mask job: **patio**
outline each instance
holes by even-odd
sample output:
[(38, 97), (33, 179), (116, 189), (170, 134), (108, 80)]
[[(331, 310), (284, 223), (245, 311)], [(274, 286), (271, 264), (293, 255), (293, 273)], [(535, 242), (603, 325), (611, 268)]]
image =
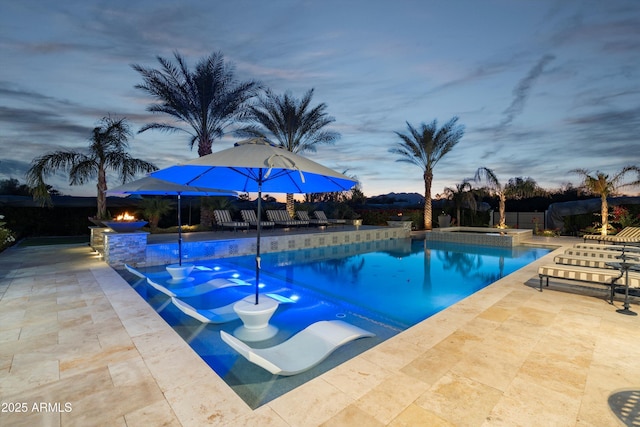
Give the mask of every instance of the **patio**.
[[(565, 285), (554, 281), (549, 291), (537, 292), (537, 265), (553, 261), (552, 253), (374, 348), (252, 412), (122, 278), (85, 245), (12, 248), (0, 254), (0, 373), (0, 425), (25, 426), (115, 425), (232, 426), (303, 426), (506, 425), (606, 426), (621, 424), (608, 406), (607, 398), (617, 390), (640, 389), (640, 361), (639, 317), (621, 315), (606, 300), (606, 292), (559, 292)], [(552, 243), (569, 247), (581, 240), (557, 237)], [(9, 403), (25, 403), (24, 412), (17, 412)], [(640, 311), (636, 300), (631, 310)]]

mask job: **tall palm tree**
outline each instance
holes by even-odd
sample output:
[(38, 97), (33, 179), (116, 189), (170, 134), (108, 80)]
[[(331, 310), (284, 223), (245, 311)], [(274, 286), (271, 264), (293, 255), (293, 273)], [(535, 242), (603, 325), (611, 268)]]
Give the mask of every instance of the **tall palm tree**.
[(490, 192), (499, 198), (499, 213), (500, 217), (499, 221), (498, 228), (506, 228), (505, 208), (507, 195), (505, 189), (502, 185), (493, 171), (485, 167), (480, 167), (476, 172), (474, 179), (476, 182), (485, 181)]
[(100, 124), (93, 129), (88, 153), (69, 150), (52, 152), (36, 158), (32, 161), (31, 166), (27, 173), (27, 184), (34, 188), (34, 198), (47, 204), (51, 204), (51, 200), (45, 181), (45, 177), (61, 169), (68, 172), (70, 185), (83, 185), (88, 181), (97, 177), (97, 218), (102, 219), (107, 218), (106, 200), (107, 180), (106, 175), (108, 170), (114, 171), (118, 174), (121, 181), (125, 183), (139, 173), (155, 171), (157, 167), (151, 163), (131, 157), (126, 151), (128, 147), (128, 138), (132, 135), (125, 118), (117, 119), (109, 116), (101, 119)]
[(212, 153), (212, 144), (214, 140), (223, 136), (227, 127), (241, 117), (246, 112), (247, 101), (256, 95), (259, 84), (253, 81), (239, 82), (234, 78), (234, 67), (225, 62), (222, 52), (215, 52), (199, 61), (193, 71), (189, 69), (184, 59), (179, 53), (174, 52), (175, 63), (165, 58), (157, 56), (162, 69), (158, 70), (135, 64), (131, 66), (142, 75), (144, 83), (135, 86), (153, 97), (157, 102), (148, 106), (147, 110), (154, 113), (163, 113), (189, 125), (189, 129), (185, 129), (170, 123), (152, 123), (144, 126), (139, 132), (156, 129), (168, 132), (186, 132), (191, 135), (190, 148), (197, 144), (199, 157)]
[(444, 190), (445, 197), (453, 202), (456, 209), (456, 217), (458, 225), (462, 225), (461, 220), (461, 208), (465, 205), (475, 212), (477, 208), (476, 200), (472, 190), (472, 184), (466, 179), (460, 183), (455, 185), (455, 188), (447, 187)]
[[(601, 235), (607, 235), (608, 229), (608, 219), (609, 211), (607, 197), (615, 195), (618, 190), (622, 188), (640, 185), (640, 168), (636, 166), (627, 166), (610, 178), (608, 174), (598, 171), (593, 176), (587, 169), (577, 169), (570, 171), (579, 175), (582, 180), (582, 185), (588, 190), (595, 194), (600, 195), (601, 199), (601, 220), (602, 222)], [(621, 183), (628, 172), (635, 172), (637, 175), (637, 179), (627, 183)]]
[(414, 164), (422, 169), (425, 188), (424, 223), (425, 230), (432, 230), (432, 206), (431, 191), (434, 167), (442, 157), (452, 150), (455, 145), (459, 142), (464, 134), (464, 126), (457, 125), (458, 117), (454, 117), (438, 129), (436, 119), (428, 124), (422, 124), (420, 129), (416, 129), (407, 122), (409, 134), (395, 133), (402, 141), (388, 151), (401, 157), (397, 161), (406, 162)]
[[(260, 137), (293, 153), (315, 152), (317, 144), (331, 144), (340, 137), (339, 133), (325, 129), (325, 127), (336, 120), (326, 114), (327, 105), (322, 103), (314, 107), (310, 106), (314, 89), (309, 89), (301, 99), (296, 99), (290, 92), (286, 92), (282, 95), (277, 95), (268, 89), (264, 95), (260, 96), (256, 105), (250, 107), (247, 119), (251, 124), (237, 131), (237, 136)], [(294, 215), (294, 203), (293, 194), (286, 194), (286, 208), (290, 215)]]

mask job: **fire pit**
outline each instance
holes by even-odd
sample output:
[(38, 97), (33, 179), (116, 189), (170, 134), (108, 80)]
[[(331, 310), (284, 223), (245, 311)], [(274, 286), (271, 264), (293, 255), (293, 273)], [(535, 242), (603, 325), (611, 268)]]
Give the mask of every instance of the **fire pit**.
[(119, 215), (112, 221), (102, 221), (103, 224), (115, 232), (122, 233), (126, 233), (135, 231), (143, 227), (147, 224), (147, 221), (142, 221), (138, 220), (134, 217), (125, 212), (124, 214)]

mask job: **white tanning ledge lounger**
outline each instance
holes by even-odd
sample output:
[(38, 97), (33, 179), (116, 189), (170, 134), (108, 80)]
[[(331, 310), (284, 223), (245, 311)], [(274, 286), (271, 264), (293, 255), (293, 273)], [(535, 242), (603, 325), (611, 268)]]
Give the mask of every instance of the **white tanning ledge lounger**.
[[(237, 302), (237, 300), (227, 305), (211, 309), (198, 309), (179, 299), (173, 296), (171, 298), (172, 303), (181, 311), (185, 314), (201, 322), (206, 323), (218, 324), (225, 323), (238, 319), (239, 317), (233, 307)], [(278, 294), (268, 293), (267, 296), (277, 301), (281, 304), (286, 303), (294, 303), (294, 300)]]
[(200, 322), (218, 324), (230, 322), (239, 318), (233, 308), (236, 302), (220, 307), (212, 309), (197, 309), (183, 301), (178, 299), (175, 297), (171, 297), (172, 303), (180, 310), (187, 315), (192, 317)]
[(152, 279), (148, 277), (147, 282), (154, 288), (170, 297), (181, 297), (179, 298), (201, 295), (208, 292), (227, 287), (236, 286), (247, 286), (251, 284), (242, 280), (233, 278), (227, 279), (219, 278), (213, 279), (197, 285), (178, 288), (169, 289)]
[(220, 330), (221, 338), (235, 350), (249, 361), (261, 367), (275, 375), (290, 376), (306, 371), (320, 363), (339, 347), (351, 341), (364, 337), (373, 337), (375, 334), (339, 320), (321, 321), (314, 323), (284, 342), (273, 347), (261, 349), (254, 349), (228, 333)]
[[(155, 282), (165, 281), (172, 284), (181, 284), (179, 283), (187, 284), (189, 281), (180, 281), (172, 282), (170, 274), (165, 271), (148, 273), (144, 273), (125, 263), (124, 267), (131, 273), (138, 277), (146, 279), (151, 277)], [(211, 268), (204, 266), (195, 266), (193, 270), (197, 270), (201, 274), (200, 278), (215, 278), (219, 276), (230, 276), (239, 272), (236, 270), (225, 270), (217, 271)]]

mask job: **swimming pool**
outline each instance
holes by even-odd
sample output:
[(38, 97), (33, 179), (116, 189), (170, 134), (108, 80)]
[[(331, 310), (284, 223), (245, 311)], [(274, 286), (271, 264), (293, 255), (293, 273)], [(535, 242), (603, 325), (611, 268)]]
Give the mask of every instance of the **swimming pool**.
[[(270, 322), (279, 328), (278, 334), (269, 340), (249, 344), (254, 347), (268, 347), (283, 341), (312, 323), (321, 320), (340, 319), (374, 333), (376, 337), (359, 339), (341, 347), (322, 363), (306, 372), (290, 377), (278, 377), (247, 361), (220, 340), (220, 329), (230, 333), (243, 324), (238, 320), (220, 325), (203, 324), (177, 310), (167, 296), (150, 287), (146, 282), (122, 273), (134, 287), (216, 372), (250, 407), (255, 408), (296, 387), (453, 304), (548, 253), (551, 249), (535, 247), (491, 247), (406, 239), (369, 244), (358, 244), (266, 254), (262, 256), (261, 293), (274, 292), (293, 299), (295, 303), (280, 305)], [(218, 290), (200, 296), (183, 299), (194, 307), (203, 308), (219, 307), (240, 299), (253, 292), (253, 286), (238, 286)], [(250, 281), (253, 276), (254, 256), (243, 256), (199, 264), (232, 272), (240, 278)]]

